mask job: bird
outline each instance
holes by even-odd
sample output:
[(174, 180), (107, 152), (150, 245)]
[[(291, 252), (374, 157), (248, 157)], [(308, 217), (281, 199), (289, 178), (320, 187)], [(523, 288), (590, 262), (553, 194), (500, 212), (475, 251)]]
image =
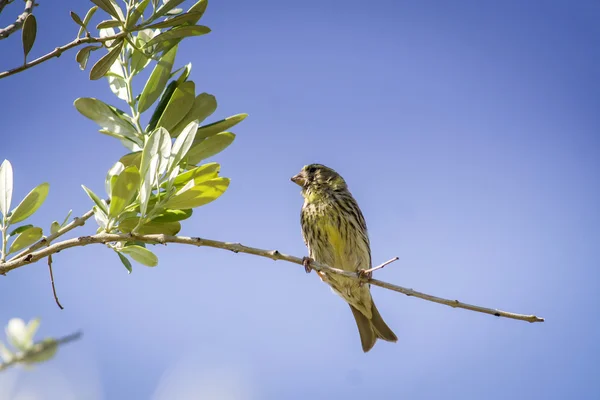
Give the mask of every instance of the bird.
[[(350, 192), (345, 180), (333, 169), (321, 164), (310, 164), (304, 166), (299, 173), (292, 177), (291, 181), (300, 186), (304, 201), (301, 211), (301, 225), (302, 235), (309, 254), (303, 261), (307, 273), (311, 272), (310, 261), (315, 261), (336, 268), (361, 274), (372, 267), (370, 244), (365, 219), (356, 201)], [(321, 279), (330, 286), (333, 291), (344, 299), (349, 305), (357, 325), (363, 352), (369, 352), (379, 338), (393, 343), (397, 341), (397, 337), (384, 321), (373, 301), (369, 284), (353, 278), (333, 273), (317, 272)]]

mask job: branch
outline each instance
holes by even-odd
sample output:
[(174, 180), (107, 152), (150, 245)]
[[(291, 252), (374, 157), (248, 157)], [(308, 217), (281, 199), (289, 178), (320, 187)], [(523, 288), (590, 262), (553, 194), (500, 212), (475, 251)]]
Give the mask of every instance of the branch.
[[(273, 260), (281, 260), (303, 265), (303, 259), (298, 257), (283, 254), (276, 250), (266, 250), (245, 246), (238, 243), (224, 242), (207, 239), (179, 236), (172, 236), (159, 234), (149, 235), (117, 234), (100, 233), (92, 236), (84, 236), (66, 240), (56, 243), (45, 248), (31, 253), (24, 257), (17, 259), (12, 259), (4, 263), (0, 263), (0, 275), (12, 270), (37, 261), (67, 248), (83, 246), (91, 244), (104, 244), (113, 242), (138, 241), (153, 244), (177, 243), (202, 247), (209, 247), (227, 250), (237, 253), (244, 253), (269, 258)], [(367, 281), (371, 284), (383, 288), (437, 303), (492, 315), (531, 322), (543, 322), (545, 319), (532, 315), (524, 315), (463, 303), (457, 300), (450, 300), (430, 295), (389, 283), (374, 279), (365, 279), (356, 272), (352, 272), (330, 267), (326, 265), (311, 261), (311, 267), (318, 271), (337, 274), (363, 281)]]
[(93, 210), (90, 210), (80, 217), (76, 217), (68, 224), (62, 228), (57, 231), (56, 233), (49, 236), (41, 239), (37, 242), (33, 244), (29, 247), (11, 258), (11, 261), (19, 259), (34, 251), (43, 247), (57, 238), (61, 236), (79, 226), (83, 226), (88, 219), (94, 215)]
[(24, 352), (16, 354), (10, 361), (4, 363), (0, 363), (0, 372), (19, 363), (26, 362), (36, 362), (35, 358), (41, 356), (44, 352), (49, 351), (53, 348), (77, 340), (82, 336), (82, 332), (76, 332), (72, 334), (55, 340), (53, 339), (49, 339), (43, 340), (33, 345), (32, 348)]
[(0, 79), (16, 74), (55, 57), (60, 57), (65, 51), (83, 44), (90, 43), (102, 43), (120, 38), (127, 35), (129, 32), (121, 32), (115, 35), (100, 38), (90, 37), (78, 38), (67, 44), (56, 48), (47, 54), (16, 68), (2, 72), (0, 72)]
[[(15, 22), (9, 25), (4, 28), (0, 29), (0, 40), (4, 39), (8, 37), (13, 33), (20, 29), (27, 16), (31, 14), (34, 6), (35, 5), (33, 0), (27, 0), (25, 3), (25, 8), (23, 13), (18, 16)], [(7, 1), (0, 1), (0, 13), (4, 7), (10, 2)]]

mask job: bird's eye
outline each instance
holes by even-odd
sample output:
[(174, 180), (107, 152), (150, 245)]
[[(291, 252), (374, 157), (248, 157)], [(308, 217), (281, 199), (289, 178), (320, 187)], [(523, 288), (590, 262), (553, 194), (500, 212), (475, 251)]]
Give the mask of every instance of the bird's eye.
[(308, 173), (310, 174), (314, 174), (316, 171), (316, 167), (312, 166), (314, 167), (309, 167), (308, 169)]

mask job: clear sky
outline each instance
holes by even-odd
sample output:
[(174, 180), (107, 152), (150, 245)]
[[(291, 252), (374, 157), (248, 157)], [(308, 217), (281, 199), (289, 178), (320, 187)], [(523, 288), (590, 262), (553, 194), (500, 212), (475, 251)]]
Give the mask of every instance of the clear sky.
[[(598, 399), (600, 256), (600, 4), (596, 1), (325, 1), (212, 0), (202, 22), (214, 29), (210, 35), (185, 41), (178, 54), (179, 65), (192, 61), (197, 90), (215, 94), (220, 104), (211, 121), (244, 111), (251, 116), (234, 130), (239, 136), (230, 148), (214, 158), (233, 182), (223, 198), (196, 211), (181, 234), (237, 242), (301, 256), (306, 254), (299, 227), (301, 195), (289, 178), (305, 164), (319, 161), (343, 174), (367, 218), (376, 264), (398, 255), (400, 261), (377, 273), (375, 277), (436, 295), (505, 310), (543, 316), (547, 323), (532, 324), (454, 309), (373, 287), (372, 293), (383, 316), (399, 337), (398, 344), (380, 343), (364, 355), (349, 308), (312, 274), (307, 276), (300, 266), (216, 250), (172, 245), (156, 249), (161, 264), (152, 269), (137, 265), (129, 276), (113, 252), (100, 246), (68, 250), (55, 256), (55, 278), (63, 312), (54, 303), (45, 262), (27, 266), (0, 278), (0, 319), (42, 317), (40, 335), (56, 337), (83, 329), (83, 340), (62, 348), (55, 359), (28, 372), (16, 369), (0, 375), (0, 399), (288, 399), (327, 398), (360, 399)], [(105, 79), (91, 83), (74, 61), (75, 50), (31, 70), (0, 81), (0, 159), (10, 158), (15, 171), (17, 199), (41, 182), (50, 182), (50, 196), (32, 221), (47, 227), (71, 208), (77, 216), (92, 207), (80, 184), (102, 193), (105, 172), (126, 151), (114, 139), (98, 134), (96, 125), (77, 113), (72, 104), (77, 97), (96, 97), (122, 108), (126, 105), (111, 94)], [(41, 2), (37, 12), (39, 34), (31, 56), (38, 56), (73, 39), (77, 29), (67, 12), (86, 13), (87, 1)], [(16, 66), (23, 59), (18, 36), (1, 42), (0, 69)], [(8, 22), (15, 5), (6, 8), (0, 22)], [(94, 232), (89, 223), (81, 232)]]

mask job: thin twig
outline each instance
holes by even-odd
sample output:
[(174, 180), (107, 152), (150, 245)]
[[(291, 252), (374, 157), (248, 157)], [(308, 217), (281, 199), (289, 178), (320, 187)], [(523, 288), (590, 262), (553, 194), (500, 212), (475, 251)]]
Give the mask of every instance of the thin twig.
[(400, 259), (398, 258), (400, 257), (395, 257), (377, 266), (370, 269), (364, 270), (361, 272), (364, 274), (370, 274), (375, 271), (381, 269), (390, 264)]
[[(303, 259), (298, 257), (283, 254), (276, 250), (267, 250), (245, 246), (238, 243), (225, 242), (199, 238), (179, 236), (173, 236), (158, 234), (148, 235), (114, 234), (101, 233), (91, 236), (86, 236), (65, 240), (51, 245), (46, 248), (33, 252), (22, 258), (16, 260), (12, 259), (0, 265), (0, 274), (5, 273), (24, 265), (32, 263), (64, 249), (92, 244), (132, 241), (132, 240), (154, 244), (175, 243), (198, 246), (203, 246), (227, 250), (237, 253), (245, 253), (277, 260), (282, 260), (297, 264), (303, 265)], [(373, 279), (367, 281), (372, 285), (381, 287), (407, 295), (450, 306), (456, 308), (460, 308), (492, 315), (531, 322), (543, 322), (545, 319), (532, 315), (525, 315), (472, 305), (453, 300), (444, 299), (385, 282)], [(311, 267), (318, 271), (337, 274), (363, 281), (359, 273), (346, 271), (315, 262), (311, 262)]]
[(11, 261), (19, 259), (36, 250), (43, 247), (52, 242), (52, 241), (79, 226), (83, 226), (88, 219), (94, 215), (93, 210), (90, 210), (84, 214), (80, 217), (76, 217), (68, 224), (53, 234), (40, 240), (21, 252), (11, 258)]
[(23, 362), (27, 362), (27, 360), (39, 355), (53, 347), (62, 345), (80, 339), (82, 335), (82, 331), (79, 331), (64, 337), (54, 340), (55, 339), (47, 340), (43, 340), (33, 345), (31, 349), (29, 350), (15, 355), (13, 359), (9, 361), (4, 363), (0, 363), (0, 371)]
[(52, 255), (48, 255), (48, 264), (51, 281), (52, 289), (54, 298), (56, 303), (61, 310), (64, 309), (64, 308), (59, 301), (58, 297), (57, 296), (55, 285), (53, 274), (52, 265)]
[(120, 38), (128, 34), (127, 32), (120, 32), (118, 34), (101, 38), (89, 37), (78, 38), (67, 44), (56, 48), (52, 51), (36, 59), (18, 67), (0, 73), (0, 79), (16, 74), (55, 57), (59, 57), (65, 51), (83, 44), (90, 43), (102, 43)]
[[(26, 0), (25, 5), (24, 12), (20, 14), (17, 18), (15, 22), (9, 25), (4, 28), (0, 29), (0, 40), (4, 39), (8, 37), (13, 33), (20, 29), (24, 22), (27, 17), (32, 13), (34, 5), (35, 5), (33, 0)], [(2, 2), (1, 6), (0, 11), (4, 8), (7, 3)]]

